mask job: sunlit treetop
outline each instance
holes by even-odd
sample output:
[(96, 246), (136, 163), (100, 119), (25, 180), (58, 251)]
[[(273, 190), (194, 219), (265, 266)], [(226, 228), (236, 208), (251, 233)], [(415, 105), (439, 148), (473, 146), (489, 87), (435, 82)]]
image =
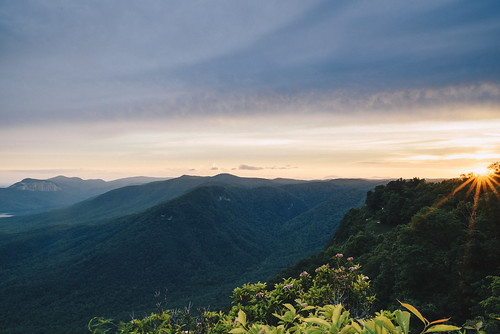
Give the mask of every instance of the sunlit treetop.
[(499, 175), (500, 173), (500, 162), (497, 162), (490, 164), (487, 168), (488, 173), (493, 174)]
[(500, 195), (495, 186), (500, 186), (500, 182), (496, 180), (500, 174), (500, 162), (495, 162), (486, 167), (479, 167), (467, 174), (462, 174), (461, 177), (463, 182), (444, 198), (429, 209), (429, 214), (433, 212), (453, 196), (459, 191), (467, 186), (468, 186), (466, 197), (474, 193), (474, 207), (472, 216), (475, 216), (475, 211), (476, 211), (480, 193), (482, 192), (486, 194), (490, 191), (500, 200)]

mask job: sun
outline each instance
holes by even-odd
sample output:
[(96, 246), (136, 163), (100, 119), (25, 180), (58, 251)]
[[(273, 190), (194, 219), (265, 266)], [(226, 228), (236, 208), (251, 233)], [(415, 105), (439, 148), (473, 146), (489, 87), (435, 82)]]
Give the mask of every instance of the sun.
[(480, 166), (475, 168), (471, 171), (477, 176), (484, 176), (490, 174), (490, 172), (486, 166)]

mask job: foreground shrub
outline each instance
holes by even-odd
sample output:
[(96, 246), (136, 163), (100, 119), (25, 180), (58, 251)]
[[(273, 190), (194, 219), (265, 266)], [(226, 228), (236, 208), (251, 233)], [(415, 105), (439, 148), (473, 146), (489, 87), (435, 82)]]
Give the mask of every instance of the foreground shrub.
[[(234, 334), (243, 334), (248, 333), (257, 334), (308, 333), (306, 334), (324, 333), (377, 334), (381, 333), (392, 334), (408, 334), (410, 330), (410, 312), (398, 310), (391, 312), (385, 311), (377, 312), (374, 317), (367, 319), (354, 319), (350, 317), (350, 313), (341, 304), (335, 305), (326, 305), (322, 307), (313, 307), (309, 306), (298, 310), (290, 304), (283, 305), (288, 309), (284, 314), (274, 314), (279, 320), (279, 325), (273, 326), (262, 324), (246, 324), (246, 314), (240, 310), (237, 320), (237, 326), (228, 332)], [(443, 324), (450, 319), (444, 319), (430, 322), (423, 317), (418, 310), (408, 304), (400, 303), (421, 320), (424, 326), (421, 333), (442, 332), (458, 331), (461, 328), (451, 325)], [(300, 314), (305, 312), (309, 315), (305, 317)], [(308, 312), (313, 308), (315, 313)]]
[(235, 289), (232, 296), (233, 306), (229, 315), (235, 318), (240, 310), (244, 311), (249, 321), (258, 321), (273, 325), (277, 324), (278, 320), (273, 314), (283, 312), (285, 304), (293, 304), (298, 300), (302, 306), (310, 305), (321, 306), (329, 304), (343, 304), (355, 317), (365, 317), (370, 313), (375, 297), (371, 292), (369, 278), (358, 271), (360, 266), (353, 263), (353, 257), (345, 259), (343, 254), (338, 254), (332, 258), (332, 264), (324, 265), (316, 269), (314, 273), (302, 272), (298, 278), (291, 278), (285, 279), (280, 283), (276, 284), (272, 290), (267, 289), (266, 283), (246, 284)]
[[(461, 328), (451, 325), (443, 324), (450, 319), (443, 319), (430, 322), (421, 315), (419, 311), (409, 304), (401, 303), (408, 311), (397, 310), (393, 312), (385, 311), (378, 312), (372, 317), (365, 319), (355, 319), (350, 317), (350, 312), (341, 305), (309, 306), (302, 306), (298, 300), (297, 308), (287, 303), (282, 306), (287, 310), (279, 314), (273, 314), (278, 320), (277, 326), (258, 322), (248, 322), (246, 312), (238, 310), (238, 315), (234, 320), (228, 315), (221, 313), (208, 313), (204, 315), (204, 322), (197, 323), (196, 328), (187, 329), (182, 326), (172, 326), (169, 314), (152, 315), (141, 320), (134, 320), (128, 323), (120, 323), (116, 328), (116, 333), (163, 333), (167, 334), (182, 333), (206, 333), (221, 334), (225, 333), (238, 334), (266, 334), (305, 333), (309, 334), (332, 333), (367, 334), (409, 334), (411, 312), (422, 322), (423, 326), (421, 333), (446, 332), (457, 332)], [(111, 329), (109, 320), (93, 319), (89, 325), (89, 329), (94, 333), (107, 333)]]
[(458, 327), (442, 324), (449, 319), (428, 322), (412, 305), (400, 303), (409, 311), (397, 310), (393, 312), (381, 311), (372, 316), (370, 310), (376, 297), (371, 293), (369, 278), (359, 272), (359, 265), (353, 264), (353, 258), (344, 259), (343, 254), (338, 254), (332, 258), (332, 263), (318, 267), (312, 275), (304, 271), (295, 279), (289, 278), (269, 289), (265, 283), (246, 284), (235, 289), (232, 296), (233, 306), (227, 314), (222, 312), (203, 312), (197, 317), (193, 317), (188, 308), (183, 312), (158, 309), (158, 313), (146, 317), (140, 320), (134, 319), (128, 322), (116, 324), (107, 319), (95, 318), (90, 321), (88, 328), (93, 333), (214, 333), (252, 333), (256, 334), (273, 333), (369, 333), (408, 334), (410, 327), (410, 312), (423, 322), (422, 333), (450, 331), (458, 330)]

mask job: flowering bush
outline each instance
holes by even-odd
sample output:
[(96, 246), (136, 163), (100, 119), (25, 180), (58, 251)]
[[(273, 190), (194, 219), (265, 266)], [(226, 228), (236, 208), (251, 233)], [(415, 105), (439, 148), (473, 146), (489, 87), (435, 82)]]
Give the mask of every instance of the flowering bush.
[(312, 305), (321, 306), (329, 304), (343, 304), (354, 315), (360, 317), (368, 315), (375, 297), (370, 290), (370, 282), (368, 277), (359, 272), (360, 266), (353, 263), (354, 258), (350, 257), (345, 260), (343, 254), (339, 253), (332, 258), (332, 263), (324, 265), (316, 269), (314, 275), (303, 271), (297, 279), (293, 278), (284, 279), (281, 283), (275, 284), (274, 289), (269, 290), (265, 283), (247, 284), (234, 290), (232, 297), (234, 305), (228, 315), (236, 317), (240, 310), (244, 311), (248, 320), (252, 322), (258, 320), (270, 324), (278, 324), (278, 319), (272, 314), (282, 312), (285, 308), (284, 304), (294, 304), (298, 301), (303, 306)]

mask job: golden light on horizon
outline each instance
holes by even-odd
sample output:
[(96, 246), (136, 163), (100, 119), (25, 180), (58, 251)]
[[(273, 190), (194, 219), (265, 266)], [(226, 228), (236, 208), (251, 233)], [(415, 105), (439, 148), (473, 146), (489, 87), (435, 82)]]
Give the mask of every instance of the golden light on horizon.
[(479, 166), (473, 169), (472, 168), (472, 172), (477, 176), (481, 176), (490, 174), (490, 172), (486, 166)]

